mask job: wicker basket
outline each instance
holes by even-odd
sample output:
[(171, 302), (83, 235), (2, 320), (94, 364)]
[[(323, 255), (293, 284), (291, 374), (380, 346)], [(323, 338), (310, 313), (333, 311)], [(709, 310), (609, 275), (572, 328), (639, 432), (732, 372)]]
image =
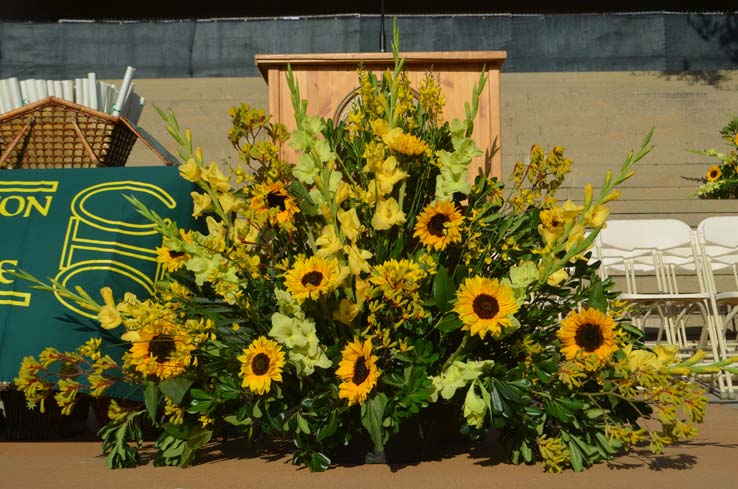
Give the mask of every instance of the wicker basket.
[(0, 169), (10, 169), (111, 167), (124, 166), (138, 137), (125, 118), (99, 112), (57, 97), (48, 97), (13, 111), (0, 115)]

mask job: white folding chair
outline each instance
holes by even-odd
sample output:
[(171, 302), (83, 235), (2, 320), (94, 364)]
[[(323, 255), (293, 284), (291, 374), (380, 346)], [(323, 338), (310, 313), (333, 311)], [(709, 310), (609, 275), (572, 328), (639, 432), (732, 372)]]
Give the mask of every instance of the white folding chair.
[[(736, 323), (738, 319), (738, 215), (734, 216), (717, 216), (706, 218), (700, 222), (697, 228), (697, 233), (700, 250), (703, 255), (706, 266), (709, 291), (714, 295), (716, 307), (720, 313), (720, 331), (726, 338), (726, 347), (730, 353), (735, 353), (738, 345), (738, 338), (736, 338)], [(726, 337), (730, 330), (733, 334), (733, 341), (729, 342)]]
[[(657, 330), (652, 342), (679, 345), (681, 356), (688, 356), (698, 349), (707, 350), (709, 360), (719, 360), (725, 357), (725, 346), (718, 324), (720, 320), (705, 277), (704, 264), (694, 232), (687, 224), (675, 219), (652, 219), (634, 220), (609, 220), (606, 227), (599, 233), (595, 249), (602, 263), (601, 275), (625, 283), (625, 292), (620, 295), (620, 299), (636, 306), (638, 313), (632, 317), (635, 324), (645, 332), (655, 325)], [(722, 373), (713, 377), (721, 396), (733, 397), (733, 387), (730, 377)], [(699, 328), (700, 335), (695, 340), (688, 334), (690, 326)]]

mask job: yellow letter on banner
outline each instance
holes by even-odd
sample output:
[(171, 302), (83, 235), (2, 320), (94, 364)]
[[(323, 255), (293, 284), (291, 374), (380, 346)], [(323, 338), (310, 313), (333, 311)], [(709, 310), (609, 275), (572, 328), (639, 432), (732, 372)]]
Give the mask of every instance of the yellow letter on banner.
[[(100, 209), (95, 212), (89, 207), (94, 207), (94, 196), (107, 192), (143, 193), (154, 197), (170, 210), (176, 207), (176, 202), (163, 188), (148, 183), (133, 181), (120, 181), (118, 182), (107, 182), (91, 186), (76, 194), (71, 203), (71, 216), (68, 225), (58, 273), (55, 278), (64, 286), (74, 277), (79, 280), (81, 274), (104, 273), (106, 277), (111, 273), (118, 274), (140, 285), (149, 293), (153, 293), (153, 284), (161, 272), (160, 264), (156, 265), (154, 277), (142, 271), (141, 267), (150, 268), (156, 261), (156, 250), (140, 244), (141, 237), (158, 235), (151, 222), (142, 223), (123, 221), (116, 217), (105, 217), (104, 211), (112, 209)], [(69, 309), (87, 317), (94, 318), (91, 313), (80, 308), (75, 304), (56, 294), (58, 300)], [(121, 239), (127, 236), (126, 243)]]

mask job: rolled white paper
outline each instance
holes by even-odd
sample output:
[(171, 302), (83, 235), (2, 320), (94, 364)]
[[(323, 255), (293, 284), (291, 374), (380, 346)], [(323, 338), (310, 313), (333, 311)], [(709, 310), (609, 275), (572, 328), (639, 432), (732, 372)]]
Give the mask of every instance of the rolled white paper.
[(137, 124), (143, 111), (146, 100), (145, 97), (139, 97), (139, 102), (136, 108), (136, 113), (133, 121), (136, 125)]
[(117, 116), (121, 114), (122, 109), (127, 97), (132, 78), (135, 68), (128, 66), (126, 70), (117, 99), (113, 108), (113, 115)]
[(10, 88), (10, 93), (12, 106), (11, 110), (19, 108), (23, 105), (21, 87), (19, 82), (17, 78), (11, 76), (7, 82)]
[(56, 92), (53, 80), (45, 80), (47, 95), (52, 97), (56, 96)]
[(121, 115), (128, 117), (133, 103), (132, 99), (133, 97), (135, 87), (135, 83), (131, 82), (128, 88), (127, 94), (124, 99), (123, 105), (121, 109)]
[(129, 121), (136, 123), (140, 117), (145, 99), (134, 92), (132, 92), (129, 98), (126, 109), (125, 114)]
[(62, 81), (60, 80), (54, 80), (53, 83), (54, 90), (55, 96), (59, 97), (63, 97), (63, 88)]
[(88, 81), (85, 77), (85, 79), (81, 79), (82, 85), (82, 100), (81, 105), (88, 106), (89, 106), (89, 90)]
[(98, 110), (97, 84), (96, 79), (96, 73), (92, 72), (88, 74), (87, 82), (88, 100), (88, 106), (94, 110)]
[(32, 87), (34, 83), (29, 83), (30, 80), (20, 80), (20, 91), (22, 99), (22, 105), (26, 105), (30, 102), (31, 94), (29, 86)]
[(40, 100), (48, 97), (47, 85), (45, 80), (37, 79), (35, 82), (35, 90), (36, 100)]
[(74, 102), (74, 80), (64, 80), (60, 83), (62, 83), (62, 90), (63, 98), (71, 102)]
[(84, 91), (83, 85), (84, 80), (80, 78), (76, 78), (74, 81), (74, 101), (78, 104), (84, 105), (84, 98), (83, 89)]
[(102, 102), (102, 83), (98, 81), (96, 81), (95, 86), (95, 94), (97, 102), (97, 110), (102, 112), (103, 110), (104, 112), (104, 106)]
[(2, 79), (0, 82), (0, 114), (7, 112), (11, 110), (11, 106), (9, 90), (6, 80)]

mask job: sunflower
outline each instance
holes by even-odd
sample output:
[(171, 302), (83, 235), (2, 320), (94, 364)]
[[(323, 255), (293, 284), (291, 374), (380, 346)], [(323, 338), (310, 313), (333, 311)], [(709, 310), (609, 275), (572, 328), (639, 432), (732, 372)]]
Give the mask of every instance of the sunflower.
[(459, 316), (463, 323), (463, 329), (484, 338), (489, 331), (493, 337), (501, 336), (503, 328), (512, 326), (512, 315), (518, 311), (519, 307), (510, 288), (498, 282), (498, 280), (479, 277), (475, 277), (466, 279), (457, 292), (454, 310)]
[(557, 334), (562, 343), (561, 349), (568, 359), (573, 359), (581, 351), (591, 354), (595, 354), (602, 360), (607, 359), (617, 348), (614, 331), (616, 324), (612, 317), (592, 308), (586, 308), (581, 311), (573, 311), (561, 321), (561, 327)]
[(263, 336), (261, 336), (249, 345), (248, 349), (243, 349), (243, 355), (236, 357), (241, 363), (241, 374), (243, 378), (242, 386), (247, 387), (256, 394), (267, 394), (270, 390), (272, 380), (282, 382), (282, 369), (285, 364), (285, 355), (281, 347), (278, 343)]
[(173, 250), (166, 246), (156, 247), (157, 257), (156, 261), (162, 264), (163, 268), (169, 272), (174, 272), (184, 266), (189, 257), (185, 252)]
[(377, 357), (371, 354), (372, 345), (369, 339), (362, 344), (358, 338), (346, 346), (342, 352), (342, 359), (336, 372), (337, 376), (343, 381), (339, 387), (339, 398), (347, 398), (349, 406), (365, 401), (367, 396), (375, 386), (380, 373), (376, 366)]
[(706, 180), (709, 182), (713, 182), (719, 180), (722, 175), (721, 169), (717, 166), (711, 166), (706, 175)]
[(321, 295), (331, 293), (342, 281), (345, 275), (341, 271), (337, 261), (318, 256), (314, 256), (307, 259), (298, 259), (295, 263), (293, 268), (284, 274), (285, 282), (285, 286), (295, 300), (301, 303), (306, 299), (318, 299)]
[(127, 338), (132, 344), (127, 355), (126, 363), (145, 376), (153, 375), (162, 380), (179, 375), (192, 363), (191, 353), (195, 346), (188, 338), (187, 333), (174, 323), (166, 319), (159, 319), (136, 331), (130, 331), (126, 334)]
[(268, 182), (261, 184), (255, 186), (250, 203), (250, 208), (258, 213), (265, 212), (268, 217), (269, 222), (273, 225), (287, 225), (288, 227), (292, 225), (294, 215), (299, 212), (299, 207), (295, 201), (284, 186), (282, 182), (279, 181), (275, 182)]
[(418, 220), (414, 228), (414, 237), (418, 237), (424, 246), (438, 250), (445, 250), (448, 245), (453, 243), (457, 243), (461, 241), (460, 227), (464, 218), (451, 200), (444, 200), (427, 206), (418, 216)]

